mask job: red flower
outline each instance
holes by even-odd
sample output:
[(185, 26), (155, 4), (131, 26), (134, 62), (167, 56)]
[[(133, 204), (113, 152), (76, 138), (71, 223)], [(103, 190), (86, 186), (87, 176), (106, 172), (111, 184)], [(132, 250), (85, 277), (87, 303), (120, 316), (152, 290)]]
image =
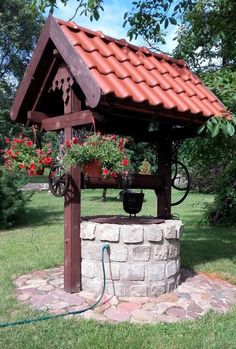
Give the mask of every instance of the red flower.
[(19, 166), (20, 169), (23, 169), (27, 166), (23, 163), (20, 163)]
[(5, 139), (5, 143), (10, 143), (10, 140), (7, 136)]
[(32, 162), (29, 166), (29, 169), (32, 170), (36, 170), (36, 165), (33, 163)]
[(26, 144), (26, 146), (30, 147), (33, 146), (33, 142), (31, 141), (27, 141)]
[(42, 159), (42, 163), (46, 165), (50, 165), (52, 162), (52, 158), (50, 157), (44, 157), (46, 158)]
[(121, 138), (120, 137), (118, 145), (120, 150), (123, 149), (123, 139)]
[(125, 158), (125, 159), (122, 160), (121, 165), (123, 166), (127, 166), (129, 164), (129, 160)]
[(109, 171), (107, 168), (103, 168), (103, 172), (102, 172), (104, 176), (108, 176), (110, 172)]
[(113, 177), (117, 177), (116, 171), (115, 173), (114, 171), (110, 173), (110, 176)]
[(72, 147), (71, 146), (71, 141), (68, 141), (68, 139), (65, 143), (68, 148)]
[(72, 141), (74, 145), (75, 144), (78, 144), (79, 142), (78, 138), (77, 137), (73, 137)]

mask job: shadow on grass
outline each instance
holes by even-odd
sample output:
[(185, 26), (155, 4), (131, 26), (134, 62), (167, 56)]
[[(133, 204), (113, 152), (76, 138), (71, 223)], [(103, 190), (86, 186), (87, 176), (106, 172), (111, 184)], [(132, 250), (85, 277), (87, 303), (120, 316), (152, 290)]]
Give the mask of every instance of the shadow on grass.
[(236, 228), (206, 228), (202, 227), (194, 228), (186, 228), (185, 235), (181, 242), (181, 263), (183, 267), (189, 267), (194, 268), (200, 264), (204, 264), (222, 259), (226, 259), (233, 260), (234, 264), (236, 260)]
[(17, 228), (21, 227), (32, 226), (38, 226), (55, 225), (53, 224), (58, 223), (61, 221), (64, 225), (63, 221), (64, 219), (63, 212), (57, 211), (52, 211), (48, 210), (48, 207), (44, 206), (43, 207), (37, 208), (30, 208), (23, 214), (21, 216), (18, 220), (17, 224)]

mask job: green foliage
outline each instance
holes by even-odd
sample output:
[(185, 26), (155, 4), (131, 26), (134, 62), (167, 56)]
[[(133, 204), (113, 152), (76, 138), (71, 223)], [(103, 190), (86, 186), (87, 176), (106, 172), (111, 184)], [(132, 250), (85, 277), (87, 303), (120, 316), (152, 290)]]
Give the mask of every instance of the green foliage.
[(217, 136), (221, 133), (226, 137), (231, 137), (235, 134), (235, 130), (236, 120), (233, 116), (233, 120), (228, 120), (225, 118), (220, 117), (222, 116), (214, 116), (209, 119), (199, 128), (198, 133), (200, 134), (202, 133), (210, 135), (213, 138)]
[(207, 214), (208, 219), (211, 224), (215, 225), (219, 224), (224, 225), (231, 225), (236, 224), (236, 160), (235, 162), (230, 163), (228, 167), (224, 168), (224, 175), (218, 178), (216, 182), (216, 188), (217, 194), (213, 203), (209, 207)]
[(7, 172), (4, 169), (0, 168), (0, 229), (3, 229), (9, 227), (16, 222), (16, 221), (24, 212), (25, 205), (27, 200), (26, 197), (19, 189), (24, 183), (24, 176), (17, 174), (13, 174), (11, 175)]
[(223, 67), (235, 64), (236, 62), (236, 28), (235, 24), (236, 20), (236, 4), (235, 0), (216, 0), (202, 1), (198, 0), (193, 8), (189, 8), (185, 11), (182, 24), (179, 28), (177, 37), (178, 41), (178, 45), (175, 51), (176, 58), (185, 58), (192, 67), (200, 69), (212, 67)]

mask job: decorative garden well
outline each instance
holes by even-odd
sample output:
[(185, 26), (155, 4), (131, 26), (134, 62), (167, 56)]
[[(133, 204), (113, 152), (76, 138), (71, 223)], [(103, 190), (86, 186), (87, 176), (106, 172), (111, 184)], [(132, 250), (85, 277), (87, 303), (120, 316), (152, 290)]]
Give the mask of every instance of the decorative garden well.
[[(177, 149), (180, 141), (189, 138), (196, 137), (198, 128), (211, 117), (221, 115), (224, 119), (231, 116), (216, 97), (188, 67), (186, 63), (162, 54), (152, 52), (146, 48), (131, 45), (123, 39), (119, 40), (107, 36), (100, 31), (94, 32), (79, 26), (73, 22), (66, 22), (50, 16), (45, 24), (31, 60), (18, 89), (10, 114), (13, 121), (31, 125), (37, 130), (59, 132), (63, 131), (65, 141), (71, 141), (79, 129), (84, 128), (91, 131), (91, 126), (99, 132), (133, 137), (136, 142), (147, 142), (153, 145), (154, 153), (158, 152), (157, 163), (158, 171), (156, 175), (138, 174), (132, 177), (132, 185), (122, 186), (122, 176), (104, 181), (101, 177), (83, 176), (79, 167), (71, 167), (66, 177), (61, 176), (54, 186), (61, 192), (60, 185), (69, 184), (64, 196), (64, 290), (69, 293), (77, 292), (82, 289), (93, 290), (100, 287), (102, 279), (100, 258), (102, 245), (106, 240), (110, 246), (110, 265), (107, 260), (108, 293), (114, 290), (117, 295), (157, 295), (173, 289), (179, 282), (179, 241), (183, 227), (181, 222), (172, 220), (171, 207), (183, 201), (186, 195), (176, 203), (171, 200), (171, 187), (176, 188), (178, 169)], [(166, 220), (144, 222), (137, 219), (124, 224), (121, 218), (117, 221), (108, 217), (106, 221), (81, 221), (81, 188), (153, 189), (156, 194), (156, 217)], [(172, 171), (175, 164), (174, 178)]]
[(163, 221), (156, 219), (151, 219), (119, 217), (93, 217), (85, 218), (81, 224), (81, 234), (82, 268), (81, 273), (83, 290), (94, 292), (96, 289), (99, 294), (103, 281), (103, 277), (101, 263), (101, 252), (102, 246), (105, 242), (109, 243), (110, 249), (109, 258), (106, 259), (107, 293), (112, 295), (121, 296), (156, 296), (171, 291), (176, 288), (179, 283), (180, 277), (180, 240), (183, 230), (183, 225), (181, 221), (177, 220), (169, 220)]

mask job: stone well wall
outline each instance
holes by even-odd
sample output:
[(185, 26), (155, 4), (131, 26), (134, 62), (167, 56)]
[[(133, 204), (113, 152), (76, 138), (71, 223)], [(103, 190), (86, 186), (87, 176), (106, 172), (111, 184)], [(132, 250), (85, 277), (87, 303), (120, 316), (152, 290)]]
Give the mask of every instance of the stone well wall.
[(101, 223), (86, 221), (81, 222), (82, 258), (82, 289), (88, 291), (100, 293), (103, 280), (101, 263), (102, 247), (105, 242), (109, 243), (110, 247), (110, 255), (108, 259), (106, 256), (106, 267), (107, 285), (106, 292), (112, 295), (121, 296), (156, 296), (172, 290), (176, 288), (179, 282), (180, 274), (180, 240), (183, 230), (183, 225), (181, 221), (175, 220), (166, 220), (165, 223), (157, 224), (141, 224), (125, 225)]

